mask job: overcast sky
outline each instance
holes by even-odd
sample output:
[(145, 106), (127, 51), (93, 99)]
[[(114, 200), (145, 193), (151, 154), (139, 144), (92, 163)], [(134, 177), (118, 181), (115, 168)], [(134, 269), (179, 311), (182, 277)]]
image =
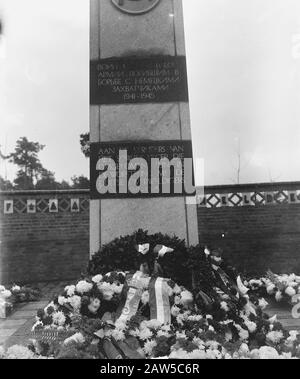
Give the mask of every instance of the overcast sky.
[[(236, 181), (238, 150), (241, 155), (241, 182), (300, 181), (300, 0), (183, 0), (185, 15), (187, 52), (194, 151), (196, 156), (205, 159), (205, 184), (228, 184)], [(80, 152), (79, 134), (88, 131), (89, 106), (88, 102), (89, 32), (89, 4), (88, 0), (0, 0), (0, 12), (5, 21), (5, 48), (2, 40), (0, 51), (0, 143), (4, 152), (12, 151), (16, 140), (22, 136), (47, 145), (41, 156), (41, 161), (46, 168), (55, 172), (58, 179), (69, 179), (73, 175), (88, 174), (88, 162)], [(13, 180), (14, 168), (1, 163), (0, 174)]]

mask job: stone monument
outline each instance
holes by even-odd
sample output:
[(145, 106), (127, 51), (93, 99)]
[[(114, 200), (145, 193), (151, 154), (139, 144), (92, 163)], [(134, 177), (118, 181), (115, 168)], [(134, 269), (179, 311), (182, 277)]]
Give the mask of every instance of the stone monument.
[(191, 136), (186, 70), (182, 0), (90, 0), (90, 59), (91, 63), (90, 76), (91, 95), (90, 100), (90, 133), (92, 145), (91, 170), (90, 235), (90, 253), (96, 253), (100, 246), (111, 241), (115, 238), (129, 234), (141, 228), (153, 233), (160, 232), (175, 235), (186, 240), (188, 245), (198, 244), (198, 233), (196, 204), (187, 200), (187, 193), (161, 195), (160, 190), (155, 194), (127, 194), (126, 191), (112, 195), (104, 195), (96, 184), (99, 173), (99, 151), (113, 154), (122, 148), (142, 152), (145, 159), (163, 152), (159, 157), (169, 157), (170, 152), (181, 152), (181, 157), (192, 157)]

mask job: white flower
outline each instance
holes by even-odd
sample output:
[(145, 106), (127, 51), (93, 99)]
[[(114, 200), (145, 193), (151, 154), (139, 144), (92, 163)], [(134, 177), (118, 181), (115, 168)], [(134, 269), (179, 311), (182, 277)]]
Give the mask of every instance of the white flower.
[(12, 295), (11, 291), (4, 289), (6, 290), (3, 290), (0, 294), (0, 295), (3, 299), (7, 299), (11, 297)]
[(113, 284), (112, 287), (112, 288), (114, 292), (114, 293), (119, 294), (121, 294), (123, 290), (123, 287), (125, 286), (117, 284)]
[(263, 347), (261, 347), (258, 351), (259, 358), (263, 360), (272, 360), (280, 358), (278, 353), (274, 348), (266, 346)]
[(175, 359), (173, 360), (184, 359), (188, 359), (189, 357), (187, 352), (182, 349), (180, 349), (172, 351), (169, 357), (169, 359)]
[(1, 345), (0, 348), (0, 359), (4, 359), (5, 355), (5, 351), (3, 347)]
[(294, 288), (290, 287), (288, 287), (285, 291), (286, 294), (291, 297), (295, 296), (297, 292), (296, 291)]
[(191, 292), (187, 291), (183, 291), (182, 293), (181, 291), (181, 303), (184, 305), (188, 305), (188, 304), (193, 302), (193, 296)]
[(241, 327), (240, 325), (236, 324), (235, 325), (236, 328), (239, 332), (239, 336), (242, 341), (244, 341), (248, 340), (249, 336), (249, 332)]
[(115, 324), (115, 328), (123, 331), (124, 329), (125, 331), (126, 325), (126, 321), (120, 320), (120, 319), (116, 321)]
[(14, 292), (20, 292), (21, 288), (22, 287), (16, 285), (12, 287), (11, 291)]
[(293, 347), (294, 343), (296, 342), (298, 338), (299, 332), (295, 331), (291, 331), (289, 332), (289, 336), (286, 341), (287, 342), (285, 342), (287, 346)]
[(146, 341), (146, 342), (143, 349), (146, 355), (151, 356), (153, 351), (153, 350), (157, 345), (156, 341), (152, 340), (153, 341)]
[(20, 346), (16, 345), (11, 347), (7, 350), (6, 357), (8, 359), (14, 359), (23, 360), (34, 359), (35, 356), (34, 353), (27, 348), (22, 346)]
[(248, 329), (250, 333), (254, 333), (257, 329), (257, 325), (253, 322), (249, 321), (251, 320), (246, 320), (248, 321), (245, 321), (245, 324)]
[(145, 305), (149, 303), (149, 291), (144, 291), (142, 295), (142, 296), (141, 300), (143, 305)]
[(76, 291), (81, 294), (83, 294), (88, 292), (92, 290), (93, 286), (93, 284), (89, 283), (86, 281), (80, 281), (76, 286)]
[(268, 341), (273, 343), (276, 344), (280, 343), (281, 341), (284, 337), (283, 333), (280, 331), (271, 331), (273, 332), (269, 332), (266, 337)]
[(201, 315), (192, 315), (188, 317), (188, 319), (189, 321), (198, 322), (202, 320), (203, 318), (203, 316)]
[(93, 282), (97, 284), (101, 282), (103, 278), (103, 276), (99, 274), (99, 275), (94, 276), (92, 279)]
[(176, 297), (175, 295), (174, 302), (177, 306), (178, 305), (180, 304), (181, 300), (180, 296), (177, 295)]
[(290, 331), (289, 333), (290, 337), (288, 338), (291, 338), (295, 341), (300, 333), (297, 331)]
[(103, 282), (98, 284), (98, 287), (102, 294), (104, 298), (104, 300), (110, 301), (113, 297), (114, 296), (114, 292), (113, 285), (107, 282)]
[(59, 305), (63, 306), (67, 301), (67, 299), (65, 297), (61, 296), (60, 297), (59, 295), (58, 300)]
[(123, 330), (119, 329), (114, 329), (112, 333), (112, 337), (117, 341), (121, 341), (125, 340), (125, 335)]
[(150, 339), (153, 335), (153, 334), (150, 329), (146, 328), (144, 328), (140, 330), (139, 334), (139, 338), (144, 341)]
[(108, 289), (102, 292), (104, 300), (109, 301), (111, 301), (114, 295), (114, 291), (112, 289)]
[(67, 294), (67, 296), (71, 297), (71, 296), (75, 295), (76, 287), (75, 285), (73, 285), (65, 287), (65, 290)]
[(157, 337), (163, 337), (161, 336), (168, 337), (171, 335), (167, 332), (162, 330), (161, 331), (160, 329), (157, 333)]
[(248, 354), (249, 352), (249, 348), (247, 344), (243, 343), (240, 348), (239, 352), (242, 354)]
[(260, 298), (262, 299), (259, 299), (259, 306), (262, 310), (266, 309), (267, 305), (268, 307), (268, 303), (264, 298)]
[(77, 295), (75, 295), (71, 297), (68, 300), (69, 304), (71, 305), (73, 309), (78, 311), (80, 309), (81, 305), (81, 297)]
[(282, 292), (280, 291), (278, 291), (275, 296), (276, 301), (279, 302), (283, 299)]
[(6, 290), (6, 288), (2, 285), (0, 285), (0, 293)]
[(275, 292), (276, 286), (274, 284), (270, 284), (266, 287), (268, 288), (266, 289), (268, 294), (271, 295), (273, 295)]
[(172, 316), (176, 317), (178, 316), (180, 312), (180, 308), (179, 308), (175, 305), (173, 305), (171, 309), (171, 312)]
[(206, 359), (215, 360), (221, 359), (222, 357), (221, 353), (217, 350), (213, 350), (209, 349), (208, 351), (207, 349), (206, 355)]
[(179, 314), (176, 318), (176, 322), (180, 325), (184, 325), (183, 324), (184, 319), (185, 319), (183, 314)]
[(63, 312), (56, 312), (52, 315), (53, 323), (59, 326), (64, 326), (65, 322), (66, 322), (66, 318)]
[(65, 345), (70, 344), (68, 343), (74, 342), (79, 344), (83, 344), (85, 342), (85, 338), (84, 337), (81, 333), (77, 333), (72, 336), (66, 339), (64, 342)]
[(243, 340), (247, 340), (249, 337), (249, 332), (243, 329), (239, 332), (239, 335), (242, 341)]
[(176, 331), (176, 338), (179, 339), (187, 339), (187, 337), (185, 333), (186, 332), (182, 332)]
[(181, 292), (181, 288), (176, 284), (174, 288), (173, 289), (174, 294), (179, 295)]
[(129, 334), (132, 336), (137, 338), (138, 336), (139, 338), (139, 332), (140, 334), (139, 329), (137, 329), (129, 331)]
[(230, 309), (229, 308), (227, 303), (225, 302), (221, 302), (220, 305), (222, 310), (226, 311), (224, 312), (229, 312)]

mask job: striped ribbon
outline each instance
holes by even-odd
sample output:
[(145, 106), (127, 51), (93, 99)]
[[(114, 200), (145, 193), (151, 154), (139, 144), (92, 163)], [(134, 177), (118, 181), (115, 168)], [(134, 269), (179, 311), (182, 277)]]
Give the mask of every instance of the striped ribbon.
[(143, 272), (137, 271), (133, 276), (131, 280), (129, 280), (128, 286), (129, 286), (127, 294), (127, 296), (125, 304), (123, 308), (120, 316), (118, 320), (124, 322), (126, 322), (130, 320), (137, 312), (141, 299), (143, 291), (142, 286), (141, 284), (140, 286), (140, 281), (144, 276)]
[(127, 322), (137, 313), (144, 289), (148, 287), (149, 289), (149, 295), (150, 315), (151, 319), (155, 319), (159, 321), (163, 324), (167, 324), (171, 323), (171, 314), (167, 281), (167, 279), (161, 278), (151, 278), (139, 271), (134, 274), (132, 278), (128, 280), (128, 286), (126, 296), (126, 301), (122, 304), (118, 313), (118, 321)]
[(171, 315), (169, 297), (168, 291), (167, 280), (163, 278), (152, 278), (149, 285), (150, 307), (150, 315), (151, 319), (155, 319), (159, 321), (163, 324), (167, 324), (171, 323)]

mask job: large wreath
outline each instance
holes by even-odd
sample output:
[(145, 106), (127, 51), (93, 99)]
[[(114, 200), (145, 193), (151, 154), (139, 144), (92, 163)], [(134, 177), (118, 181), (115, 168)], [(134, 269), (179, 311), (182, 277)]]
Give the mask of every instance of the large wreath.
[(275, 318), (270, 319), (263, 311), (267, 304), (264, 300), (258, 297), (245, 286), (242, 278), (225, 262), (221, 251), (205, 249), (199, 246), (189, 249), (185, 247), (184, 241), (159, 234), (151, 235), (143, 231), (139, 231), (133, 235), (121, 238), (105, 246), (99, 253), (94, 256), (89, 265), (89, 275), (72, 285), (66, 287), (63, 293), (44, 309), (38, 312), (37, 321), (33, 329), (38, 342), (34, 348), (44, 355), (60, 358), (96, 358), (100, 359), (131, 358), (137, 359), (150, 358), (237, 358), (241, 356), (249, 358), (268, 357), (285, 357), (300, 356), (300, 340), (296, 333), (287, 333)]

